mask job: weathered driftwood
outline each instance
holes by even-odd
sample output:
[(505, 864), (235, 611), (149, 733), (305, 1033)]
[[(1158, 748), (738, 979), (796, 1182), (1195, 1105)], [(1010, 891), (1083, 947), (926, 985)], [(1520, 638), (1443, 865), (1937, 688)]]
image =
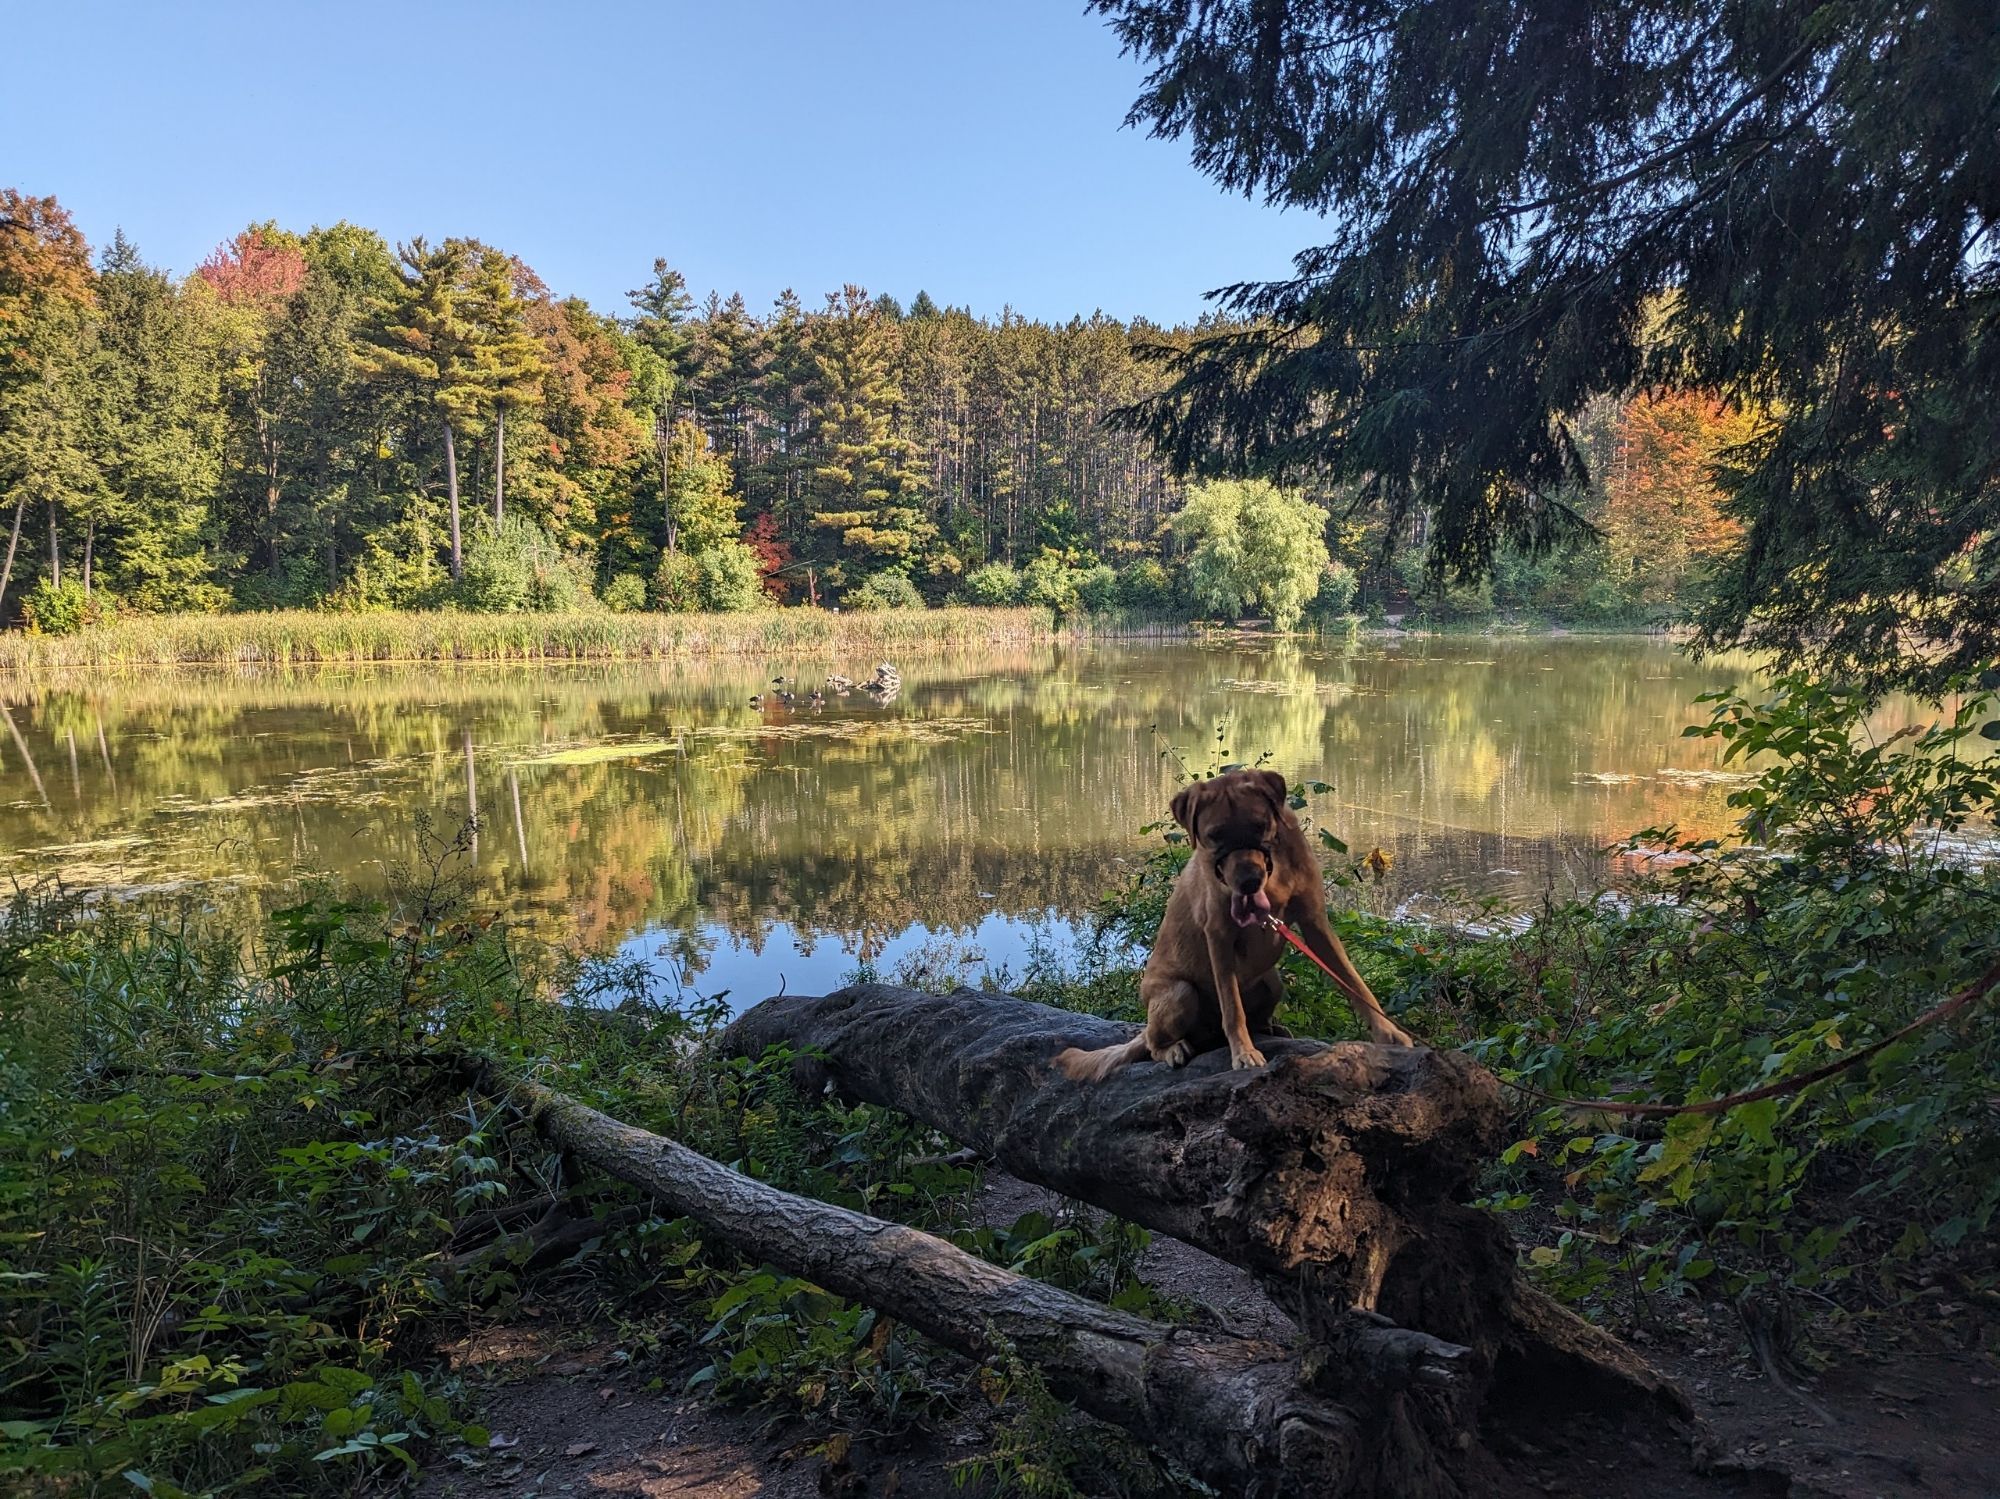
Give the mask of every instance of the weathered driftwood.
[[(1480, 1454), (1414, 1434), (1407, 1413), (1385, 1413), (1364, 1380), (1354, 1402), (1327, 1397), (1295, 1352), (1261, 1341), (1167, 1326), (1121, 1312), (989, 1264), (921, 1231), (787, 1193), (741, 1175), (668, 1139), (631, 1127), (550, 1089), (494, 1072), (486, 1086), (515, 1100), (546, 1137), (577, 1159), (640, 1188), (710, 1233), (828, 1290), (873, 1305), (969, 1357), (987, 1359), (1007, 1349), (1040, 1370), (1054, 1393), (1176, 1458), (1226, 1494), (1252, 1496), (1445, 1495), (1469, 1492), (1462, 1476)], [(1404, 1375), (1423, 1384), (1430, 1403), (1423, 1411), (1448, 1427), (1466, 1390), (1451, 1348), (1431, 1343)], [(1412, 1345), (1398, 1341), (1394, 1351), (1407, 1358)]]
[(1341, 1358), (1371, 1321), (1354, 1308), (1475, 1350), (1499, 1400), (1540, 1399), (1558, 1407), (1642, 1400), (1680, 1417), (1686, 1400), (1625, 1347), (1522, 1283), (1509, 1237), (1493, 1218), (1462, 1205), (1503, 1134), (1505, 1119), (1497, 1081), (1469, 1057), (1449, 1051), (1289, 1040), (1265, 1042), (1267, 1068), (1232, 1072), (1220, 1050), (1176, 1071), (1154, 1064), (1131, 1066), (1098, 1083), (1073, 1083), (1049, 1064), (1064, 1046), (1103, 1047), (1130, 1036), (1130, 1026), (968, 989), (947, 996), (862, 984), (822, 998), (781, 996), (754, 1007), (730, 1025), (721, 1042), (732, 1053), (757, 1057), (776, 1044), (797, 1049), (800, 1081), (905, 1112), (995, 1159), (1006, 1171), (1206, 1249), (1254, 1274), (1299, 1321), (1309, 1342)]

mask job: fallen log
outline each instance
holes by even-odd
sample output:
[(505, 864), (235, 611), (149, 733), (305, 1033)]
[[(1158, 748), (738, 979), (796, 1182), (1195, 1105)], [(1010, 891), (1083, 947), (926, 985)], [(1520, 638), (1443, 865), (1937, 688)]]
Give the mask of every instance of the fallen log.
[[(1267, 1342), (1154, 1323), (1005, 1270), (913, 1228), (794, 1195), (739, 1174), (677, 1143), (618, 1121), (554, 1090), (489, 1069), (485, 1090), (512, 1100), (544, 1136), (576, 1159), (644, 1190), (673, 1213), (693, 1219), (712, 1234), (788, 1272), (889, 1313), (947, 1347), (982, 1361), (1008, 1352), (1041, 1370), (1053, 1394), (1130, 1432), (1229, 1495), (1317, 1498), (1383, 1493), (1420, 1499), (1492, 1490), (1466, 1479), (1486, 1458), (1468, 1441), (1450, 1440), (1470, 1388), (1458, 1365), (1464, 1351), (1431, 1341), (1402, 1378), (1423, 1388), (1424, 1406), (1384, 1410), (1364, 1377), (1351, 1380), (1352, 1401), (1328, 1397), (1326, 1372), (1308, 1370), (1299, 1354)], [(1392, 1346), (1407, 1358), (1414, 1346), (1401, 1338)]]
[(1251, 1272), (1300, 1324), (1308, 1343), (1350, 1362), (1357, 1338), (1382, 1335), (1373, 1315), (1475, 1351), (1499, 1402), (1534, 1399), (1558, 1410), (1648, 1403), (1675, 1420), (1690, 1414), (1685, 1397), (1621, 1344), (1523, 1283), (1509, 1236), (1491, 1216), (1462, 1205), (1503, 1136), (1505, 1117), (1496, 1078), (1470, 1058), (1450, 1051), (1280, 1039), (1264, 1043), (1267, 1068), (1233, 1072), (1219, 1050), (1179, 1070), (1140, 1063), (1093, 1084), (1073, 1082), (1049, 1064), (1063, 1047), (1104, 1047), (1130, 1037), (1131, 1026), (969, 989), (944, 996), (880, 985), (857, 985), (822, 998), (784, 995), (740, 1015), (720, 1040), (730, 1054), (758, 1057), (775, 1045), (795, 1049), (798, 1082), (901, 1111), (990, 1156), (1006, 1171), (1195, 1245)]

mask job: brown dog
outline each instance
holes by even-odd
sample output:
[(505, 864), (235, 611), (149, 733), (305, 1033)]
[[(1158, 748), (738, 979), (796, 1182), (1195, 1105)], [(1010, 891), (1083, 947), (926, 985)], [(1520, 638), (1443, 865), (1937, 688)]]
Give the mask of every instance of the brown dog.
[(1270, 923), (1274, 919), (1298, 926), (1308, 947), (1334, 974), (1375, 1043), (1413, 1045), (1412, 1038), (1388, 1018), (1347, 955), (1327, 919), (1322, 874), (1298, 821), (1286, 805), (1286, 780), (1274, 772), (1243, 769), (1189, 785), (1173, 798), (1171, 811), (1195, 848), (1170, 895), (1162, 926), (1140, 980), (1147, 1024), (1133, 1041), (1095, 1050), (1066, 1049), (1054, 1063), (1077, 1081), (1099, 1080), (1120, 1066), (1148, 1058), (1177, 1067), (1226, 1040), (1234, 1068), (1259, 1068), (1265, 1061), (1252, 1036), (1289, 1034), (1271, 1019), (1284, 991), (1277, 964), (1287, 944)]

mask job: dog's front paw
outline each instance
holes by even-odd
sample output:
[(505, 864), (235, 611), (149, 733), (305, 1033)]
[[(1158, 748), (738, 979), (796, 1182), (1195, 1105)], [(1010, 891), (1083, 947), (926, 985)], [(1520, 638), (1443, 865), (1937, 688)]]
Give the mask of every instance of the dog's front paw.
[(1418, 1045), (1417, 1041), (1408, 1033), (1385, 1017), (1370, 1027), (1370, 1040), (1377, 1044), (1413, 1047)]
[(1266, 1065), (1266, 1059), (1262, 1052), (1252, 1044), (1239, 1051), (1232, 1050), (1231, 1065), (1234, 1070), (1248, 1070), (1261, 1068)]

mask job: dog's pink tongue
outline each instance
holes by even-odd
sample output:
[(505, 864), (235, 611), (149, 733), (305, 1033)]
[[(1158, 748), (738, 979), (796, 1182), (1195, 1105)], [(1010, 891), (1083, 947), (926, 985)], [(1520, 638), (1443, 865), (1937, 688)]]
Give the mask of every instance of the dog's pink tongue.
[(1232, 919), (1240, 926), (1251, 926), (1259, 923), (1269, 916), (1272, 908), (1268, 895), (1261, 888), (1247, 897), (1242, 892), (1232, 892), (1231, 911)]

